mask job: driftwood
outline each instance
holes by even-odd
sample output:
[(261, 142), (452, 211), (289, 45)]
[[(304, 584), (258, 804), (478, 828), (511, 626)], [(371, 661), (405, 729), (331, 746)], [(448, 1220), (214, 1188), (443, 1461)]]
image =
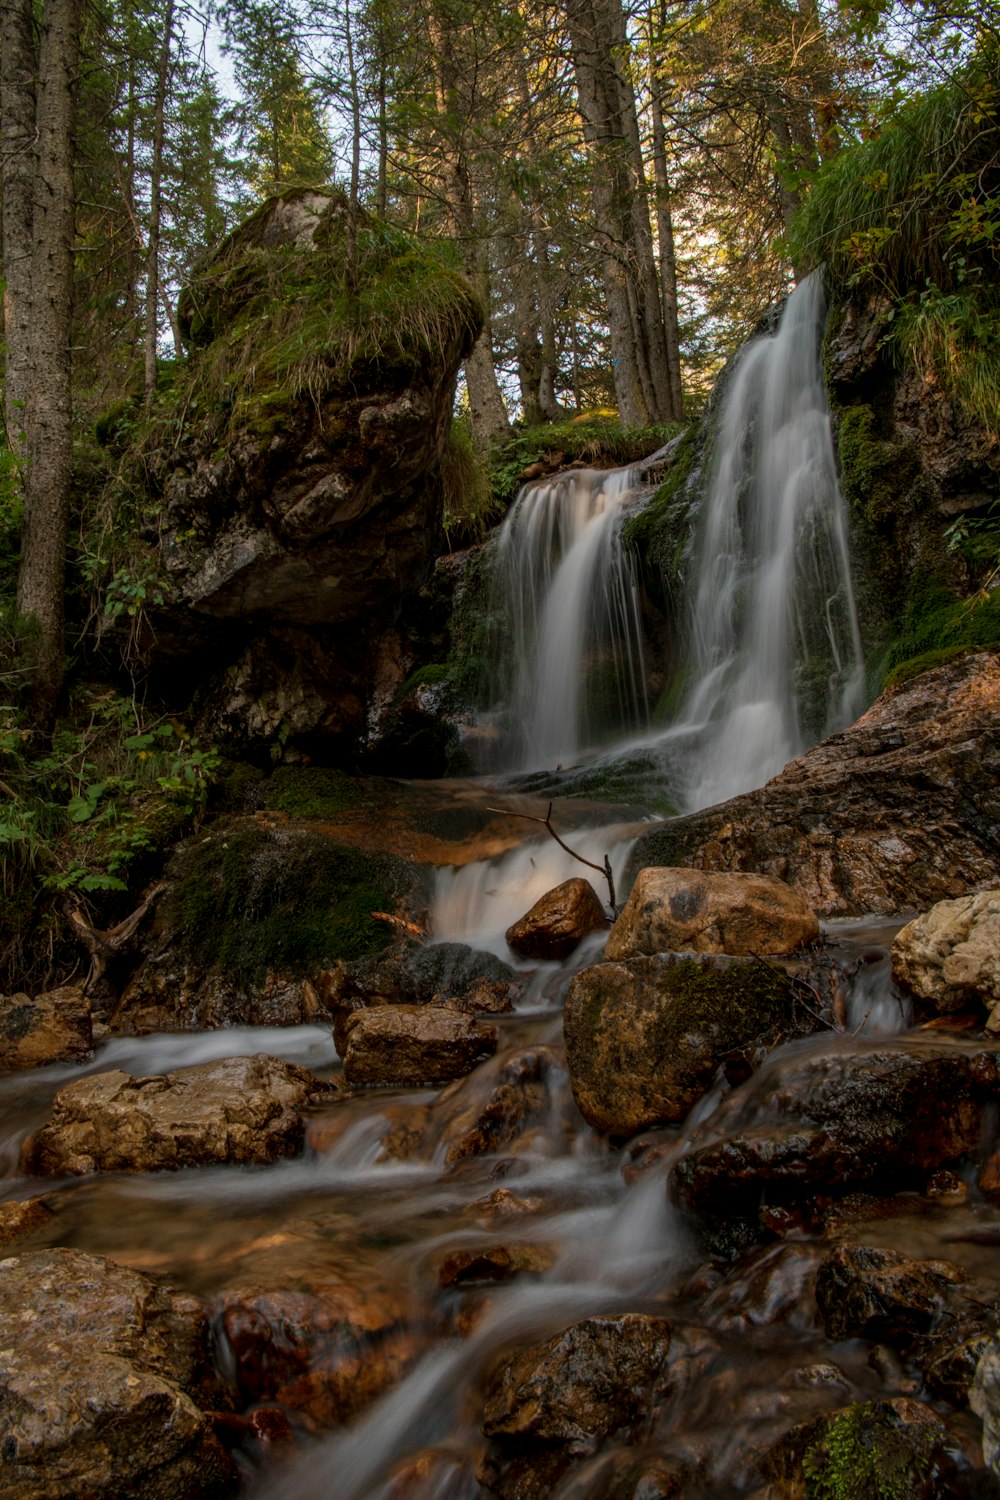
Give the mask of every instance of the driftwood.
[(88, 922), (81, 909), (67, 900), (63, 906), (65, 916), (76, 937), (90, 954), (90, 968), (82, 991), (86, 995), (103, 975), (109, 961), (127, 947), (150, 908), (167, 887), (165, 883), (158, 883), (147, 890), (139, 906), (124, 920), (107, 930), (98, 929)]
[(425, 941), (429, 935), (427, 931), (418, 924), (389, 913), (379, 912), (370, 912), (371, 919), (387, 922), (406, 936), (418, 941)]
[(523, 818), (541, 824), (565, 852), (582, 864), (603, 874), (608, 884), (610, 906), (617, 916), (619, 910), (616, 900), (614, 878), (609, 856), (605, 853), (603, 865), (599, 865), (586, 859), (570, 848), (556, 832), (551, 822), (553, 804), (550, 800), (545, 818), (539, 816), (507, 809), (488, 807), (487, 811), (507, 816)]

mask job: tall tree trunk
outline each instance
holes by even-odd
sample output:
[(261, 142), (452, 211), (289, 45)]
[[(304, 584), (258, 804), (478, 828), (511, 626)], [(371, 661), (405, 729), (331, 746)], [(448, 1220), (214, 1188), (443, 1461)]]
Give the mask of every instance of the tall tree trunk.
[(27, 467), (17, 602), (20, 614), (33, 620), (37, 633), (32, 646), (32, 706), (36, 728), (49, 727), (63, 676), (63, 598), (72, 458), (71, 330), (75, 215), (74, 168), (75, 96), (79, 55), (81, 0), (46, 0), (42, 16), (37, 105), (37, 172), (34, 192), (32, 278), (32, 334), (26, 398)]
[(35, 136), (35, 79), (36, 71), (32, 0), (0, 0), (0, 155), (3, 177), (3, 256), (4, 278), (3, 312), (6, 346), (4, 415), (8, 445), (17, 457), (24, 457), (23, 435), (26, 417), (27, 370), (31, 344), (32, 235), (33, 195), (36, 165)]
[(354, 51), (354, 42), (350, 0), (345, 0), (344, 13), (344, 31), (347, 55), (349, 92), (351, 108), (351, 162), (347, 224), (347, 260), (345, 281), (348, 293), (352, 298), (356, 290), (357, 272), (357, 237), (360, 175), (361, 137), (361, 103)]
[(169, 78), (175, 0), (167, 0), (156, 78), (150, 182), (150, 214), (147, 259), (145, 325), (145, 391), (147, 403), (152, 400), (156, 385), (159, 314), (159, 268), (161, 209), (161, 189), (166, 103)]
[(683, 419), (683, 395), (681, 379), (680, 336), (678, 318), (676, 261), (670, 200), (670, 177), (667, 161), (667, 148), (660, 83), (656, 70), (651, 17), (647, 17), (648, 31), (650, 110), (652, 129), (652, 153), (654, 174), (656, 219), (659, 256), (662, 314), (666, 342), (671, 418), (678, 421)]

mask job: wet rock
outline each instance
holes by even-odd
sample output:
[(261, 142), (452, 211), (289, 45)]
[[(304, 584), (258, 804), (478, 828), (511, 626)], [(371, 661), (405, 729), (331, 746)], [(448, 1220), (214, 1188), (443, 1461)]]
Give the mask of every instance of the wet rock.
[(139, 1273), (83, 1252), (61, 1249), (0, 1260), (0, 1322), (4, 1330), (0, 1367), (0, 1443), (4, 1495), (10, 1500), (63, 1500), (72, 1495), (117, 1500), (126, 1495), (142, 1495), (144, 1500), (186, 1500), (232, 1493), (234, 1475), (199, 1405), (212, 1391), (207, 1372), (207, 1325), (199, 1303)]
[(20, 1202), (13, 1202), (0, 1205), (0, 1247), (8, 1247), (46, 1228), (54, 1219), (53, 1211), (43, 1198), (33, 1198)]
[(640, 1313), (588, 1318), (540, 1343), (521, 1350), (503, 1365), (490, 1384), (484, 1409), (483, 1432), (489, 1437), (522, 1442), (527, 1440), (564, 1445), (579, 1453), (592, 1449), (596, 1442), (643, 1419), (665, 1388), (671, 1324), (666, 1319)]
[(671, 821), (639, 837), (625, 876), (652, 865), (766, 873), (786, 881), (820, 917), (906, 911), (1000, 884), (1000, 847), (995, 834), (1000, 777), (1000, 653), (986, 652), (966, 656), (928, 671), (883, 696), (852, 728), (829, 738), (793, 762), (764, 787), (707, 810)]
[(213, 1315), (231, 1353), (238, 1391), (244, 1403), (277, 1402), (314, 1430), (343, 1423), (402, 1378), (423, 1349), (423, 1336), (405, 1285), (394, 1284), (363, 1264), (328, 1265), (318, 1246), (311, 1265), (306, 1257), (278, 1255), (260, 1263), (251, 1277), (220, 1291), (213, 1303)]
[(550, 1122), (553, 1114), (551, 1085), (555, 1075), (561, 1073), (563, 1060), (559, 1050), (539, 1045), (497, 1059), (468, 1080), (454, 1085), (436, 1101), (441, 1123), (437, 1143), (445, 1148), (445, 1161), (450, 1167), (467, 1158), (514, 1149), (543, 1121)]
[(917, 1261), (897, 1251), (861, 1245), (841, 1245), (828, 1256), (818, 1272), (815, 1297), (827, 1336), (836, 1341), (857, 1337), (884, 1340), (896, 1347), (908, 1345), (917, 1334), (926, 1332), (943, 1313), (949, 1289), (968, 1280), (967, 1272), (945, 1261)]
[(452, 1251), (443, 1259), (438, 1270), (438, 1285), (442, 1288), (458, 1287), (487, 1283), (505, 1283), (524, 1273), (539, 1274), (549, 1269), (555, 1260), (555, 1254), (548, 1246), (516, 1243)]
[(507, 929), (505, 936), (510, 948), (523, 957), (541, 960), (561, 960), (569, 956), (589, 932), (606, 930), (607, 920), (602, 904), (589, 880), (573, 878), (545, 893), (520, 919)]
[(892, 972), (894, 980), (941, 1012), (957, 1012), (977, 1000), (991, 1010), (990, 1029), (1000, 1030), (1000, 889), (991, 889), (978, 894), (939, 903), (901, 929), (892, 945)]
[(981, 1353), (977, 1364), (969, 1398), (971, 1409), (983, 1419), (983, 1452), (985, 1461), (994, 1473), (1000, 1476), (1000, 1338), (994, 1338)]
[(737, 955), (784, 955), (819, 938), (819, 925), (816, 916), (787, 884), (770, 876), (743, 873), (717, 874), (690, 869), (653, 867), (639, 870), (626, 905), (611, 931), (605, 951), (608, 960), (628, 959), (637, 955), (679, 951)]
[(954, 1438), (931, 1407), (906, 1397), (855, 1403), (792, 1428), (766, 1455), (760, 1468), (768, 1482), (767, 1500), (810, 1500), (813, 1495), (855, 1495), (876, 1500), (893, 1500), (897, 1496), (912, 1500), (969, 1500), (986, 1492), (976, 1487), (978, 1478), (955, 1454)]
[(744, 1211), (756, 1214), (762, 1195), (770, 1201), (800, 1200), (809, 1193), (842, 1194), (862, 1184), (888, 1184), (893, 1191), (920, 1183), (929, 1171), (956, 1161), (979, 1147), (986, 1107), (1000, 1094), (1000, 1054), (996, 1049), (946, 1048), (916, 1040), (885, 1047), (857, 1044), (780, 1059), (732, 1095), (694, 1138), (691, 1151), (673, 1169), (674, 1186), (685, 1203), (720, 1222)]
[(348, 1017), (345, 1029), (344, 1073), (351, 1086), (439, 1084), (465, 1075), (496, 1051), (497, 1033), (493, 1027), (445, 1007), (428, 1006), (386, 1005), (354, 1012)]
[(475, 1015), (509, 1014), (514, 1009), (514, 999), (520, 995), (519, 987), (504, 983), (484, 979), (476, 983), (464, 994), (453, 997), (443, 995), (434, 997), (434, 1003)]
[(939, 1337), (923, 1341), (911, 1355), (920, 1370), (928, 1390), (934, 1397), (958, 1408), (968, 1404), (980, 1361), (997, 1344), (997, 1316), (993, 1313), (966, 1320), (946, 1329)]
[(709, 955), (662, 954), (597, 965), (578, 974), (569, 986), (564, 1013), (564, 1035), (574, 1097), (585, 1120), (604, 1133), (622, 1136), (661, 1122), (680, 1121), (705, 1090), (728, 1052), (765, 1038), (773, 1040), (791, 1024), (794, 991), (783, 972), (752, 960)]
[(0, 1074), (44, 1066), (52, 1063), (83, 1061), (92, 1054), (93, 1042), (90, 1003), (83, 994), (82, 985), (68, 985), (31, 999), (25, 994), (0, 996)]
[(601, 1472), (603, 1500), (676, 1500), (698, 1493), (693, 1485), (697, 1475), (696, 1467), (685, 1459), (667, 1454), (637, 1456), (632, 1452), (626, 1452), (614, 1457)]
[(61, 1090), (54, 1101), (49, 1122), (24, 1144), (24, 1170), (47, 1175), (82, 1175), (98, 1171), (150, 1171), (214, 1163), (267, 1163), (300, 1151), (305, 1135), (304, 1112), (312, 1100), (328, 1092), (327, 1086), (306, 1069), (261, 1054), (205, 1063), (161, 1076), (136, 1078), (119, 1070), (87, 1077)]

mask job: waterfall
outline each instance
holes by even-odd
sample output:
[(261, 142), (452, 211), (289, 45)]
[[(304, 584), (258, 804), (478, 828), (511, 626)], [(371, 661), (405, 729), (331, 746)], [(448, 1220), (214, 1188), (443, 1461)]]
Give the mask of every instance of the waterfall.
[(678, 725), (694, 739), (680, 795), (690, 809), (706, 806), (762, 784), (812, 742), (852, 721), (863, 708), (864, 674), (861, 642), (851, 579), (845, 509), (840, 492), (820, 354), (825, 307), (821, 278), (814, 272), (790, 296), (775, 334), (754, 340), (740, 354), (720, 407), (712, 462), (696, 528), (690, 594), (689, 687)]
[(737, 357), (719, 407), (700, 494), (692, 508), (696, 517), (687, 555), (687, 609), (679, 679), (684, 685), (680, 710), (670, 728), (642, 732), (647, 718), (645, 660), (636, 582), (620, 542), (621, 521), (637, 497), (637, 470), (571, 472), (523, 488), (497, 539), (495, 576), (511, 631), (515, 669), (508, 702), (518, 741), (515, 763), (521, 769), (551, 769), (602, 747), (602, 762), (612, 758), (607, 745), (612, 720), (621, 753), (654, 757), (678, 807), (692, 811), (761, 785), (813, 742), (851, 722), (864, 707), (864, 663), (851, 578), (845, 508), (841, 496), (820, 354), (825, 308), (821, 278), (814, 273), (791, 294), (775, 332), (752, 341)]
[(574, 470), (547, 481), (524, 486), (497, 537), (494, 575), (511, 631), (514, 675), (510, 696), (514, 763), (524, 769), (571, 761), (613, 730), (646, 723), (645, 675), (635, 579), (618, 540), (623, 516), (637, 494), (633, 469), (609, 471)]

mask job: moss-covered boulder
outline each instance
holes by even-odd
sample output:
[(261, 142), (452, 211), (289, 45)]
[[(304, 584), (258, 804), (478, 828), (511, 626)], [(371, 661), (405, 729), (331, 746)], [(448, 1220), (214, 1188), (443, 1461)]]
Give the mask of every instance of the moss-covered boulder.
[(774, 1039), (787, 1027), (793, 1007), (792, 984), (780, 970), (752, 960), (690, 953), (637, 957), (626, 962), (598, 964), (577, 974), (569, 988), (564, 1013), (566, 1052), (574, 1097), (584, 1118), (600, 1132), (620, 1137), (657, 1124), (680, 1121), (708, 1087), (721, 1062), (730, 1054)]
[(267, 747), (309, 737), (354, 742), (365, 719), (378, 638), (395, 624), (403, 597), (420, 586), (440, 540), (441, 490), (437, 469), (446, 446), (457, 370), (480, 328), (482, 312), (470, 284), (446, 259), (363, 212), (357, 215), (352, 268), (348, 205), (337, 191), (298, 191), (267, 202), (197, 268), (180, 301), (180, 322), (193, 347), (189, 363), (144, 436), (147, 481), (162, 497), (159, 555), (166, 581), (154, 623), (159, 659), (184, 659), (206, 687), (204, 724), (231, 742)]

